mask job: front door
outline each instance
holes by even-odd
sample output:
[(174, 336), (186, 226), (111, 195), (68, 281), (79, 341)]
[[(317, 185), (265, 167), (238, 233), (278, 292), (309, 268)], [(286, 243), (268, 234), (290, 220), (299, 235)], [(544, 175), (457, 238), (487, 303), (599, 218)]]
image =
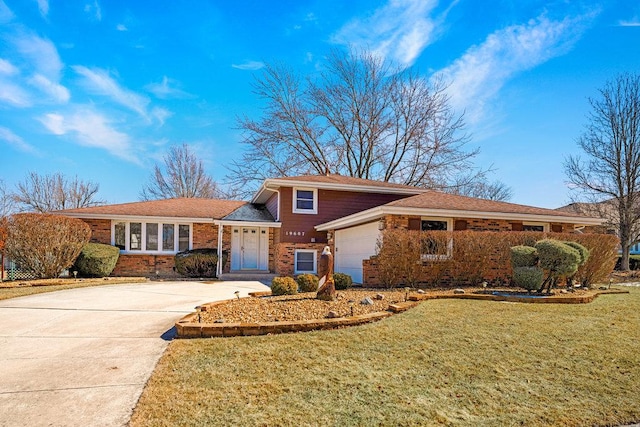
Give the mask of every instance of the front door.
[(243, 227), (241, 230), (241, 269), (258, 269), (259, 251), (259, 237), (258, 228), (248, 227)]

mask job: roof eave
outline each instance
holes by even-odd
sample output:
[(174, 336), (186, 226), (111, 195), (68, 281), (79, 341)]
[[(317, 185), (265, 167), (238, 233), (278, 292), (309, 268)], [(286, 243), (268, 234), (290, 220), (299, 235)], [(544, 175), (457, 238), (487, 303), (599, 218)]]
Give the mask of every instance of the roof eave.
[(424, 188), (413, 187), (401, 188), (370, 185), (346, 184), (321, 182), (300, 180), (272, 179), (266, 179), (251, 203), (265, 203), (258, 201), (263, 192), (268, 191), (274, 192), (281, 187), (308, 187), (328, 190), (345, 191), (350, 191), (374, 193), (396, 194), (415, 195), (431, 191)]
[(71, 213), (69, 212), (66, 213), (60, 212), (55, 214), (81, 219), (101, 219), (112, 220), (133, 221), (137, 220), (154, 221), (188, 222), (192, 223), (194, 222), (203, 223), (212, 222), (216, 219), (212, 217), (191, 217), (169, 216), (130, 215), (110, 214)]
[(571, 223), (575, 225), (586, 226), (595, 226), (600, 225), (605, 221), (600, 218), (580, 217), (560, 215), (529, 214), (525, 213), (492, 212), (478, 211), (423, 208), (404, 207), (384, 206), (374, 208), (321, 224), (314, 228), (319, 231), (344, 228), (376, 220), (385, 215), (409, 215), (458, 218), (491, 219), (497, 219), (517, 221), (545, 222), (554, 223)]

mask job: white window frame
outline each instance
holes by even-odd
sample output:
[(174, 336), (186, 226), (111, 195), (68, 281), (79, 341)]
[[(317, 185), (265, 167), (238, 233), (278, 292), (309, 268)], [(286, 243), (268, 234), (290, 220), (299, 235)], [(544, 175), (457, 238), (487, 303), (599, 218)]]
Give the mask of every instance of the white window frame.
[(543, 232), (549, 232), (550, 226), (550, 224), (549, 223), (537, 222), (523, 222), (523, 227), (526, 226), (542, 226), (543, 228)]
[[(318, 206), (318, 190), (314, 188), (293, 187), (292, 192), (292, 212), (300, 214), (317, 214)], [(297, 191), (311, 191), (313, 194), (313, 209), (303, 209), (297, 208)]]
[[(452, 255), (453, 247), (453, 238), (450, 238), (447, 245), (447, 253), (442, 255), (430, 254), (421, 254), (421, 261), (445, 260), (450, 259)], [(446, 222), (447, 226), (446, 232), (453, 232), (453, 218), (439, 217), (421, 217), (420, 229), (422, 232), (422, 221), (431, 221)]]
[[(119, 253), (128, 254), (162, 254), (164, 255), (175, 254), (179, 252), (179, 225), (187, 225), (189, 228), (189, 237), (188, 250), (193, 249), (193, 223), (188, 223), (161, 221), (127, 220), (111, 220), (111, 245), (115, 245), (115, 227), (116, 223), (125, 223), (125, 249), (121, 249)], [(149, 223), (158, 224), (158, 250), (146, 250), (147, 224)], [(174, 250), (170, 251), (162, 251), (163, 224), (174, 225)], [(141, 250), (130, 250), (130, 223), (141, 223), (141, 242), (142, 246)]]
[[(317, 250), (305, 249), (297, 249), (294, 253), (294, 274), (302, 274), (309, 273), (313, 274), (317, 273)], [(298, 253), (313, 253), (313, 270), (311, 271), (302, 270), (298, 270)]]

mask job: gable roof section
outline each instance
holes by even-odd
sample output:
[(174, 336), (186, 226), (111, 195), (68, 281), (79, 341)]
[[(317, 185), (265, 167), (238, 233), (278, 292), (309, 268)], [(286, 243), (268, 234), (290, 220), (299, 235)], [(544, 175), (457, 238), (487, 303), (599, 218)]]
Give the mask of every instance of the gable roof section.
[(400, 215), (412, 215), (442, 217), (471, 218), (498, 219), (517, 221), (572, 223), (578, 225), (600, 225), (604, 221), (600, 218), (588, 217), (574, 213), (511, 203), (482, 199), (439, 192), (430, 190), (422, 194), (394, 201), (387, 204), (316, 226), (318, 230), (322, 231), (349, 227), (378, 219), (385, 215), (393, 214)]
[(252, 203), (265, 203), (271, 195), (277, 191), (280, 187), (305, 187), (330, 190), (363, 192), (393, 194), (400, 194), (413, 195), (422, 193), (429, 190), (412, 186), (387, 182), (365, 179), (333, 174), (326, 175), (306, 175), (291, 177), (285, 177), (270, 179), (266, 179), (263, 184), (252, 199)]
[(77, 218), (96, 219), (123, 219), (146, 218), (172, 218), (195, 221), (221, 219), (247, 203), (243, 201), (194, 198), (174, 198), (170, 199), (137, 202), (90, 207), (86, 208), (70, 209), (53, 212), (54, 213)]

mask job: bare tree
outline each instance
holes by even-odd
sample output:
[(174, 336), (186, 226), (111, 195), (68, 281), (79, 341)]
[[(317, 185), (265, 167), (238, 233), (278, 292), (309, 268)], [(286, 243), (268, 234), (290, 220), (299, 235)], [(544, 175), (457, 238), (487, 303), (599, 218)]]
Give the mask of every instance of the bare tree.
[(262, 119), (238, 118), (238, 126), (243, 132), (243, 142), (247, 148), (241, 159), (233, 163), (228, 178), (231, 185), (249, 190), (265, 178), (313, 173), (319, 174), (332, 173), (439, 189), (451, 189), (459, 170), (473, 170), (472, 160), (479, 150), (466, 150), (467, 136), (464, 132), (464, 118), (455, 114), (450, 105), (445, 82), (437, 77), (429, 81), (411, 71), (399, 71), (369, 52), (346, 52), (334, 50), (329, 56), (326, 68), (315, 81), (302, 78), (284, 66), (267, 65), (263, 75), (254, 83), (254, 92), (265, 104)]
[(588, 158), (584, 161), (578, 156), (568, 156), (564, 165), (568, 180), (585, 200), (592, 203), (592, 207), (601, 207), (612, 214), (611, 223), (616, 225), (622, 249), (621, 269), (629, 270), (629, 250), (633, 243), (639, 239), (640, 226), (640, 74), (621, 74), (609, 81), (600, 89), (598, 98), (590, 98), (591, 111), (588, 117), (589, 121), (584, 132), (578, 140), (578, 144)]
[(171, 146), (164, 158), (164, 163), (163, 167), (156, 164), (149, 181), (140, 194), (141, 200), (148, 200), (183, 197), (188, 198), (213, 198), (220, 195), (217, 184), (204, 170), (203, 163), (191, 150), (187, 144), (177, 146)]
[(513, 196), (513, 189), (500, 181), (489, 182), (485, 177), (479, 177), (473, 180), (464, 182), (457, 186), (454, 186), (452, 193), (471, 197), (497, 201), (509, 201)]
[(95, 199), (100, 186), (92, 182), (84, 182), (76, 177), (69, 179), (60, 173), (41, 175), (35, 172), (29, 172), (24, 181), (17, 184), (17, 192), (13, 195), (14, 200), (19, 206), (21, 211), (33, 211), (42, 213), (65, 209), (88, 207), (104, 204), (104, 201)]
[(14, 195), (7, 190), (6, 183), (0, 179), (0, 219), (8, 216), (14, 212), (16, 207), (15, 204)]

